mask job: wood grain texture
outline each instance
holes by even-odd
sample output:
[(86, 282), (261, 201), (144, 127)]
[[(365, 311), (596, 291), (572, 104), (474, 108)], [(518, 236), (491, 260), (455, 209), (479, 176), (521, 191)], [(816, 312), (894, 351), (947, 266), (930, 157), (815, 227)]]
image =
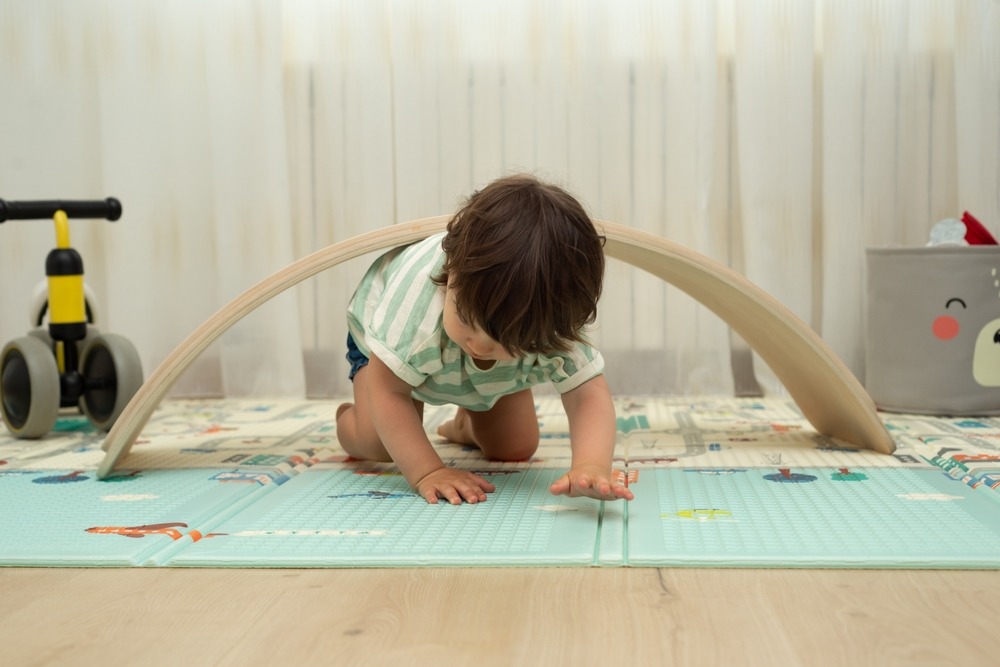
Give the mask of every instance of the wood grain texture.
[(916, 571), (642, 569), (629, 568), (308, 570), (166, 569), (5, 569), (0, 569), (0, 638), (5, 664), (14, 665), (219, 665), (533, 665), (885, 665), (995, 665), (1000, 642), (995, 630), (1000, 571)]
[[(782, 383), (810, 422), (820, 433), (887, 454), (896, 447), (879, 419), (874, 404), (858, 381), (821, 338), (793, 313), (737, 272), (703, 255), (661, 237), (615, 223), (600, 221), (596, 222), (607, 237), (606, 254), (644, 270), (680, 288), (720, 316), (758, 352)], [(337, 243), (299, 260), (247, 290), (209, 318), (164, 359), (132, 399), (103, 443), (106, 455), (97, 472), (98, 478), (105, 478), (126, 455), (160, 402), (182, 373), (206, 347), (239, 320), (281, 292), (322, 271), (360, 255), (413, 242), (442, 230), (451, 216), (438, 216), (384, 228)]]

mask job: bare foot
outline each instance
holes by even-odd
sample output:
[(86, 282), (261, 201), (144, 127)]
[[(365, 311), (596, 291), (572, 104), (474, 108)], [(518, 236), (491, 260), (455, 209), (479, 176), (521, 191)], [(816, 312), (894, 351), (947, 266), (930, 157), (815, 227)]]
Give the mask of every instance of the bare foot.
[(343, 414), (345, 412), (353, 407), (353, 403), (344, 403), (339, 405), (336, 411), (336, 420), (338, 420)]
[(443, 423), (437, 428), (437, 433), (451, 442), (468, 445), (475, 445), (477, 444), (473, 436), (471, 420), (467, 410), (463, 408), (458, 408), (454, 418)]

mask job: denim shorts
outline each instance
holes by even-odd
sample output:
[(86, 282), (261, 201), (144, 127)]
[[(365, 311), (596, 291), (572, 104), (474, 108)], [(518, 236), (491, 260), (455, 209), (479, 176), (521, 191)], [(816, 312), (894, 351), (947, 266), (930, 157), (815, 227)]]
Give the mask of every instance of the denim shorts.
[(359, 350), (351, 334), (348, 332), (347, 341), (347, 353), (346, 358), (350, 364), (349, 378), (352, 382), (357, 373), (365, 366), (369, 364), (369, 359)]

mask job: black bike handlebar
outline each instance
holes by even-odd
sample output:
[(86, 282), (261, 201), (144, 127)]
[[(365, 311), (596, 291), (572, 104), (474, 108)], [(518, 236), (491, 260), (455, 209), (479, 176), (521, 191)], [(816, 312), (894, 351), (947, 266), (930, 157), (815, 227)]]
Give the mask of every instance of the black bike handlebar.
[(122, 206), (118, 199), (110, 197), (103, 200), (46, 200), (24, 201), (6, 201), (0, 198), (0, 224), (6, 220), (23, 219), (39, 219), (52, 218), (57, 211), (61, 210), (70, 218), (102, 218), (112, 221), (118, 220), (122, 213)]

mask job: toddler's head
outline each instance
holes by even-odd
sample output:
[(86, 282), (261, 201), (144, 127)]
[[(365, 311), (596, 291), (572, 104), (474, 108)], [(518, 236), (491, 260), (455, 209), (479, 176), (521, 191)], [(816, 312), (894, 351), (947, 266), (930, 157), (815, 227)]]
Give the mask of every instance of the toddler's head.
[(563, 189), (526, 175), (502, 177), (471, 196), (450, 222), (443, 246), (447, 259), (435, 283), (454, 289), (457, 313), (512, 354), (545, 353), (567, 350), (574, 341), (583, 341), (582, 328), (594, 321), (603, 284), (604, 266), (603, 237), (599, 235), (580, 203)]

